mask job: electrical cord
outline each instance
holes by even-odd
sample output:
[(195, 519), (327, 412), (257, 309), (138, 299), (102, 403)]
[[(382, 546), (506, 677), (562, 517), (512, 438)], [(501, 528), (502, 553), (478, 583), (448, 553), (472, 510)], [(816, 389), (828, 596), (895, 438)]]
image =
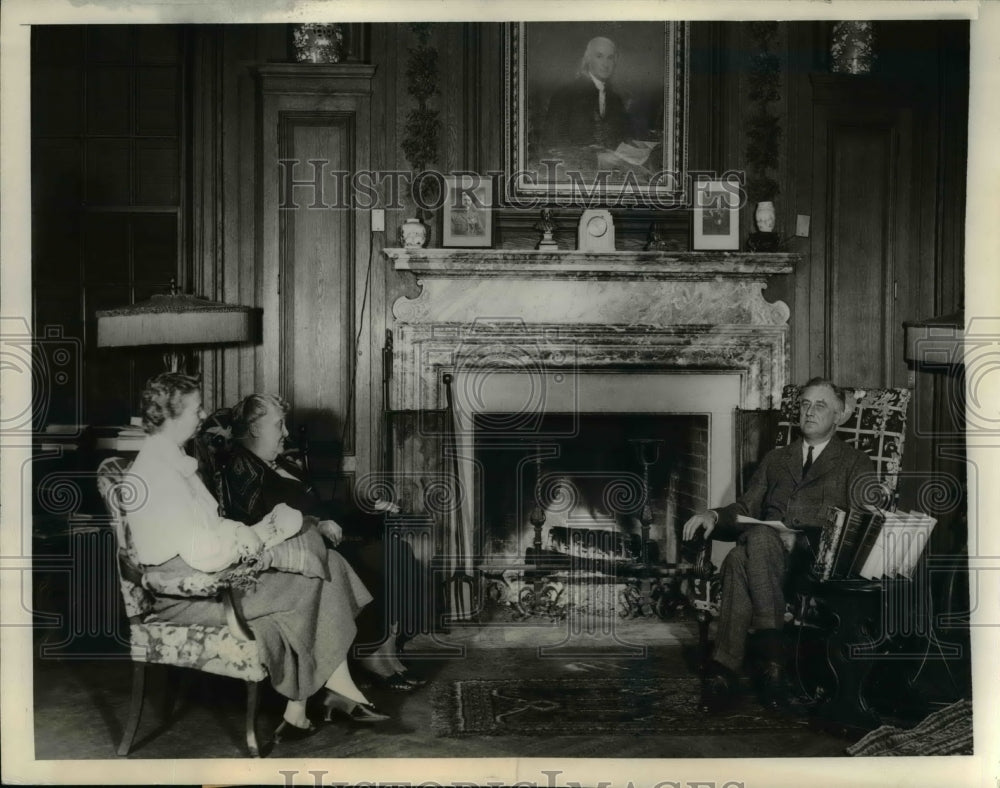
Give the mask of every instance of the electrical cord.
[(365, 315), (370, 291), (370, 280), (373, 264), (374, 255), (373, 250), (373, 243), (369, 243), (369, 254), (363, 294), (363, 299), (358, 321), (358, 328), (353, 347), (354, 359), (352, 365), (351, 379), (340, 442), (340, 462), (343, 463), (343, 448), (345, 444), (347, 431), (352, 419), (355, 396), (357, 376), (357, 357), (360, 345), (360, 341), (364, 328)]

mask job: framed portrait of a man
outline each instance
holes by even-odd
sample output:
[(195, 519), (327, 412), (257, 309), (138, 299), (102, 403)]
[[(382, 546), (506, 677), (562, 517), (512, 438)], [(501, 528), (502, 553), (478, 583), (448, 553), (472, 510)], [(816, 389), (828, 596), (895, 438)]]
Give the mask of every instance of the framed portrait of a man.
[(687, 25), (683, 23), (591, 22), (518, 23), (507, 25), (506, 154), (509, 198), (516, 203), (556, 202), (569, 205), (613, 206), (636, 205), (659, 206), (673, 204), (683, 198), (686, 143), (687, 67)]

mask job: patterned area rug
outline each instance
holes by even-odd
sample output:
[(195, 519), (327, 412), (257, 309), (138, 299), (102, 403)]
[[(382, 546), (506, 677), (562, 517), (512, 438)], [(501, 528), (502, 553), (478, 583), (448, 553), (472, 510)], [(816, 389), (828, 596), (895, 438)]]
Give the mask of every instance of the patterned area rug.
[(725, 715), (704, 715), (697, 710), (700, 681), (695, 677), (668, 678), (611, 679), (605, 678), (577, 679), (464, 680), (436, 686), (434, 724), (438, 736), (567, 735), (602, 733), (696, 735), (735, 732), (756, 732), (806, 728), (806, 720), (766, 712), (747, 698)]
[(883, 726), (871, 732), (855, 744), (847, 748), (848, 755), (856, 756), (870, 756), (885, 755), (896, 756), (973, 755), (973, 728), (972, 705), (969, 700), (962, 700), (931, 714), (912, 729), (903, 729), (890, 726)]

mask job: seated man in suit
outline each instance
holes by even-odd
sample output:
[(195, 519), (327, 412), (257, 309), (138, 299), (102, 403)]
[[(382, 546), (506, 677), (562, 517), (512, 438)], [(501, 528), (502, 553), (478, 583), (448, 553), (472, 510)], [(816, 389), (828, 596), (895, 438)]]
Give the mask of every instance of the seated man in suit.
[[(765, 456), (743, 495), (733, 504), (690, 517), (683, 529), (683, 539), (690, 540), (703, 530), (704, 536), (737, 541), (722, 563), (722, 596), (715, 649), (702, 692), (702, 710), (721, 711), (731, 698), (745, 653), (748, 629), (756, 630), (764, 665), (762, 678), (765, 704), (778, 707), (786, 698), (782, 631), (785, 607), (785, 585), (791, 563), (793, 572), (811, 563), (828, 507), (847, 509), (868, 500), (864, 488), (877, 482), (874, 465), (866, 454), (843, 443), (834, 433), (849, 415), (843, 391), (826, 378), (812, 378), (802, 389), (800, 416), (801, 438), (785, 447), (774, 449)], [(802, 529), (801, 534), (783, 534), (768, 525), (738, 522), (739, 515), (766, 521), (779, 521), (792, 529)]]

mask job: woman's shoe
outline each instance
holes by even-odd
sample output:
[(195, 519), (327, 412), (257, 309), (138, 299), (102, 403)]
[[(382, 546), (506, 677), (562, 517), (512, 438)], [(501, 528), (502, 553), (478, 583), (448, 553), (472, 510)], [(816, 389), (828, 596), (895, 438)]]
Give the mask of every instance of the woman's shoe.
[(318, 727), (314, 725), (310, 722), (308, 728), (303, 728), (293, 724), (284, 719), (275, 730), (272, 738), (274, 743), (278, 743), (284, 741), (296, 741), (307, 738), (313, 735), (318, 731)]
[(335, 714), (339, 714), (357, 723), (380, 723), (392, 718), (388, 715), (383, 713), (370, 703), (364, 703), (353, 700), (331, 690), (327, 689), (327, 694), (323, 701), (324, 710), (324, 721), (328, 722), (332, 720)]
[(370, 703), (364, 703), (355, 702), (353, 706), (349, 711), (338, 707), (328, 707), (326, 713), (324, 720), (327, 722), (333, 721), (334, 715), (341, 715), (354, 722), (367, 724), (378, 723), (390, 720), (390, 716), (381, 712)]
[(378, 723), (390, 720), (390, 715), (383, 713), (370, 703), (357, 703), (350, 712), (346, 712), (347, 717), (354, 722), (361, 723)]

